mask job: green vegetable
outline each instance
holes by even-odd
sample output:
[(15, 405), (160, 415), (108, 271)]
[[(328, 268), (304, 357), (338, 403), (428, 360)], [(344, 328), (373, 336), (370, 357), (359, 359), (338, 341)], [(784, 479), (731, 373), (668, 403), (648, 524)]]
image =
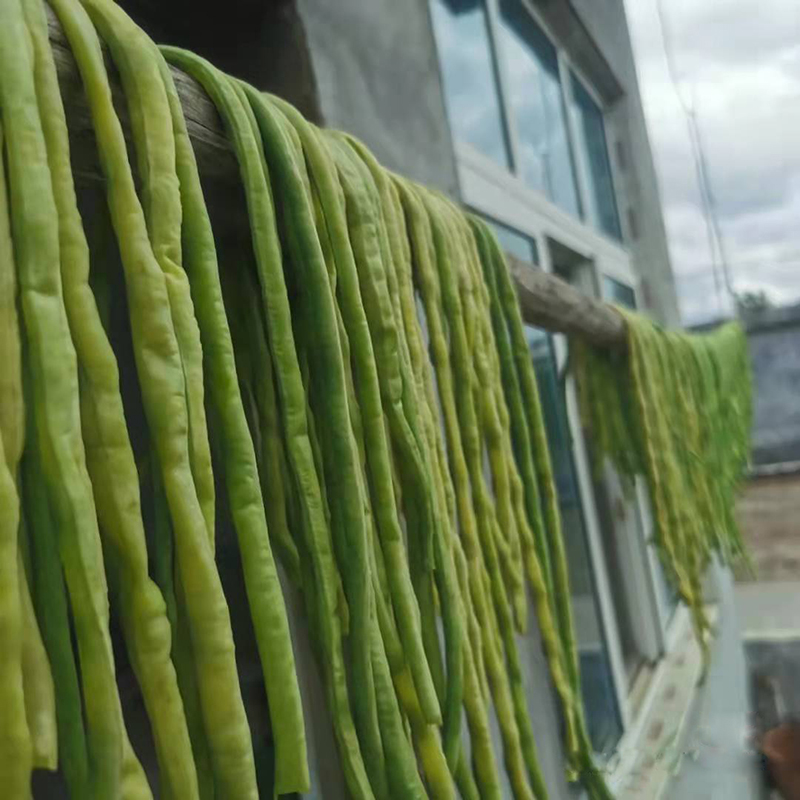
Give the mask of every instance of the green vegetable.
[[(271, 550), (253, 443), (249, 433), (238, 386), (234, 355), (223, 302), (212, 230), (204, 202), (197, 169), (178, 98), (166, 63), (159, 58), (170, 104), (176, 140), (177, 169), (184, 212), (184, 242), (185, 264), (198, 319), (212, 402), (218, 414), (231, 509), (239, 537), (246, 586), (269, 702), (276, 753), (275, 790), (277, 794), (308, 791), (309, 782), (304, 725), (292, 646), (281, 588)], [(281, 502), (279, 497), (267, 497), (268, 508)], [(284, 522), (278, 517), (278, 526), (283, 530)]]
[(664, 331), (642, 316), (620, 309), (627, 323), (627, 350), (617, 353), (601, 352), (582, 342), (572, 342), (584, 421), (594, 436), (598, 458), (608, 457), (620, 474), (631, 477), (644, 472), (654, 509), (656, 545), (666, 574), (690, 610), (706, 666), (708, 662), (710, 625), (704, 610), (702, 580), (712, 555), (716, 553), (726, 565), (747, 557), (733, 512), (735, 496), (747, 465), (752, 400), (746, 342), (741, 327), (731, 322), (703, 336)]
[[(254, 90), (184, 50), (157, 47), (111, 0), (52, 0), (85, 88), (109, 212), (81, 219), (64, 113), (42, 0), (7, 0), (0, 11), (0, 303), (0, 492), (0, 688), (8, 723), (0, 736), (0, 774), (11, 797), (28, 798), (33, 767), (61, 768), (72, 798), (148, 798), (154, 795), (124, 730), (109, 632), (109, 596), (139, 684), (152, 730), (163, 797), (246, 798), (310, 791), (305, 725), (289, 623), (273, 549), (303, 605), (348, 793), (355, 798), (492, 798), (545, 799), (516, 635), (526, 629), (529, 592), (563, 719), (569, 778), (581, 778), (592, 800), (612, 797), (593, 759), (584, 713), (561, 521), (536, 381), (513, 283), (495, 235), (447, 198), (384, 170), (361, 141), (314, 127), (286, 102)], [(746, 351), (740, 329), (729, 326), (705, 338), (666, 333), (640, 317), (627, 315), (628, 347), (615, 352), (571, 342), (582, 413), (600, 460), (607, 457), (626, 479), (645, 472), (656, 520), (656, 546), (708, 652), (709, 625), (702, 604), (702, 577), (714, 553), (728, 563), (745, 555), (731, 509), (747, 456), (750, 404)], [(189, 73), (210, 95), (233, 145), (249, 226), (249, 246), (213, 226), (170, 62)], [(216, 524), (229, 512), (236, 532), (247, 599), (269, 707), (272, 743), (252, 742), (239, 683), (230, 614), (215, 560)], [(111, 92), (101, 37), (120, 80), (131, 136), (126, 143)], [(257, 771), (254, 755), (273, 745), (275, 769)], [(492, 740), (498, 728), (505, 779)]]
[[(87, 689), (84, 697), (93, 794), (113, 797), (120, 790), (124, 757), (132, 781), (143, 775), (137, 762), (123, 754), (125, 739), (108, 627), (108, 599), (96, 514), (81, 435), (76, 358), (65, 313), (61, 280), (57, 216), (45, 143), (37, 107), (33, 63), (21, 3), (11, 0), (0, 9), (0, 103), (8, 156), (10, 204), (22, 313), (32, 379), (31, 390), (42, 453), (43, 476), (54, 499), (60, 557), (63, 561), (80, 655), (82, 680)], [(16, 569), (16, 549), (10, 558)], [(17, 582), (9, 583), (17, 594)]]
[[(176, 562), (186, 602), (186, 615), (191, 634), (204, 721), (220, 796), (257, 797), (252, 748), (237, 678), (228, 611), (213, 558), (208, 528), (196, 493), (190, 461), (189, 424), (183, 370), (173, 322), (165, 276), (154, 255), (147, 234), (144, 214), (137, 198), (121, 128), (114, 111), (98, 39), (85, 12), (69, 0), (59, 0), (53, 4), (71, 44), (86, 87), (102, 165), (108, 177), (108, 198), (125, 274), (136, 363), (146, 415), (159, 460), (174, 530)], [(162, 98), (153, 110), (154, 148), (170, 147), (172, 124), (158, 66), (153, 59), (154, 76), (149, 76), (152, 102)]]
[(67, 129), (55, 69), (47, 39), (47, 26), (42, 5), (36, 0), (24, 0), (34, 47), (39, 104), (52, 175), (54, 196), (59, 216), (59, 235), (62, 257), (61, 266), (65, 306), (81, 373), (81, 415), (88, 470), (92, 480), (101, 534), (107, 541), (106, 557), (113, 572), (112, 592), (120, 604), (123, 629), (152, 723), (159, 753), (162, 780), (187, 797), (197, 797), (196, 779), (182, 704), (170, 655), (170, 632), (163, 599), (155, 584), (148, 578), (146, 544), (141, 515), (138, 478), (126, 426), (116, 361), (102, 323), (89, 283), (89, 251), (77, 206), (70, 165)]
[[(324, 516), (319, 481), (310, 444), (304, 387), (294, 346), (290, 314), (278, 240), (275, 234), (275, 216), (262, 152), (244, 105), (233, 84), (228, 82), (209, 65), (191, 54), (171, 48), (163, 48), (167, 60), (188, 69), (207, 89), (218, 107), (236, 146), (253, 227), (252, 234), (266, 321), (275, 364), (277, 385), (280, 396), (288, 458), (298, 487), (298, 497), (303, 506), (305, 534), (309, 539), (306, 544), (314, 573), (317, 628), (324, 654), (329, 696), (335, 708), (334, 718), (349, 786), (355, 796), (369, 797), (371, 793), (351, 716), (343, 660), (340, 624), (335, 609), (338, 604), (336, 567), (330, 547), (330, 536)], [(371, 674), (369, 648), (361, 653), (362, 675)]]

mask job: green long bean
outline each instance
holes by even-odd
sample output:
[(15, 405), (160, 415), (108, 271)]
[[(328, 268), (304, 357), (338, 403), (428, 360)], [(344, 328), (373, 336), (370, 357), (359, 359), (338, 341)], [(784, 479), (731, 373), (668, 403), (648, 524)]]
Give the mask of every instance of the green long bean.
[[(174, 530), (177, 567), (186, 600), (204, 721), (220, 796), (253, 797), (257, 795), (252, 749), (236, 672), (229, 615), (214, 561), (206, 519), (199, 501), (190, 464), (189, 421), (180, 353), (173, 324), (165, 276), (153, 253), (142, 208), (137, 197), (119, 121), (114, 110), (99, 42), (85, 11), (70, 0), (57, 0), (53, 5), (71, 44), (86, 88), (102, 166), (108, 179), (108, 201), (124, 267), (137, 369), (148, 423), (157, 451)], [(166, 114), (166, 126), (157, 129), (158, 141), (170, 142), (172, 127), (161, 78), (156, 69), (162, 100), (162, 115)]]

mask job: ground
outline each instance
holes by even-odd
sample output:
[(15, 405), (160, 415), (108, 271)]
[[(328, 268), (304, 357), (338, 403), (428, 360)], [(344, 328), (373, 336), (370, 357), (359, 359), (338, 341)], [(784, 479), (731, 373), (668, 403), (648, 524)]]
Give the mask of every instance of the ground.
[(744, 489), (737, 505), (739, 520), (755, 569), (752, 575), (739, 574), (735, 592), (737, 617), (746, 655), (750, 707), (749, 720), (755, 737), (787, 718), (797, 718), (800, 713), (800, 616), (797, 611), (800, 606), (800, 471), (789, 474), (759, 477), (751, 480)]
[(788, 475), (757, 478), (750, 481), (741, 495), (738, 505), (738, 515), (743, 534), (749, 546), (755, 568), (755, 576), (738, 575), (739, 581), (780, 582), (800, 580), (800, 472)]

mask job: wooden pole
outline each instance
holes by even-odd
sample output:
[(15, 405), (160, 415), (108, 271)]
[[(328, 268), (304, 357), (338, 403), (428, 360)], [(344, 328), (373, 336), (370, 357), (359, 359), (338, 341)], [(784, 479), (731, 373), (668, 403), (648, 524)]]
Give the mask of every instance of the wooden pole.
[[(561, 279), (537, 269), (509, 254), (508, 260), (519, 298), (523, 319), (528, 323), (550, 331), (583, 336), (596, 344), (607, 346), (625, 346), (625, 321), (611, 306), (588, 297)], [(225, 186), (235, 186), (239, 195), (239, 167), (217, 111), (204, 91), (195, 80), (175, 67), (171, 67), (204, 185), (214, 191), (225, 192)], [(97, 158), (92, 123), (78, 69), (57, 18), (48, 5), (49, 32), (69, 126), (73, 166), (77, 179), (84, 181), (99, 181), (103, 178)], [(128, 114), (115, 69), (108, 64), (116, 108), (125, 132), (129, 134)], [(236, 224), (235, 214), (231, 212), (225, 217), (232, 225)], [(234, 203), (230, 208), (239, 209)]]
[(561, 278), (545, 272), (507, 253), (506, 257), (516, 288), (524, 322), (554, 332), (579, 335), (587, 338), (594, 344), (608, 346), (626, 346), (625, 320), (612, 306), (594, 299), (582, 293)]

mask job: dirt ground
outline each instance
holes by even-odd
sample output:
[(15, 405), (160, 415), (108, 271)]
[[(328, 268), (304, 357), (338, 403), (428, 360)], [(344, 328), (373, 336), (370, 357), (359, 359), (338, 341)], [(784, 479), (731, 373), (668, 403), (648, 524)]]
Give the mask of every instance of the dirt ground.
[(739, 580), (784, 581), (800, 580), (800, 473), (791, 475), (764, 477), (751, 480), (740, 497), (737, 508), (740, 523), (744, 537), (749, 545), (756, 572), (755, 577), (739, 576)]

